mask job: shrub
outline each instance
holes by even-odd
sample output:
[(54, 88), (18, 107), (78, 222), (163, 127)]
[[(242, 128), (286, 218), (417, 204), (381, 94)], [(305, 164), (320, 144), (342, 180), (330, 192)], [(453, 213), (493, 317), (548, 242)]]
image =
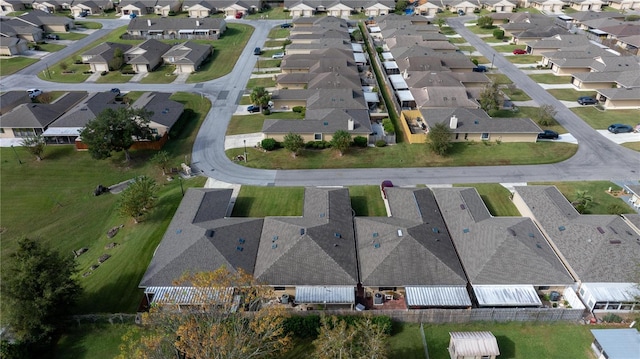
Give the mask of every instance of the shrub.
[[(316, 315), (297, 316), (293, 315), (285, 319), (284, 324), (285, 332), (291, 333), (295, 338), (316, 338), (321, 324), (320, 316)], [(386, 316), (374, 316), (370, 318), (374, 324), (382, 327), (386, 335), (391, 335), (392, 329), (392, 321), (390, 317)], [(339, 316), (339, 319), (345, 321), (350, 326), (366, 318), (359, 316)]]
[(504, 38), (504, 30), (498, 29), (497, 29), (493, 31), (493, 37), (500, 40)]
[(101, 74), (101, 76), (104, 76), (108, 74), (108, 71), (102, 71)]
[(302, 113), (305, 109), (305, 107), (303, 106), (294, 106), (292, 109), (292, 111), (298, 113)]
[(270, 151), (275, 150), (278, 146), (277, 141), (274, 139), (270, 138), (266, 138), (261, 141), (261, 144), (262, 148), (268, 151)]
[(378, 147), (385, 147), (387, 144), (385, 140), (378, 140), (375, 142), (375, 146)]
[(611, 313), (607, 314), (601, 319), (605, 322), (614, 323), (620, 323), (623, 321), (621, 317), (615, 314)]
[(367, 147), (368, 143), (368, 139), (366, 137), (362, 136), (356, 136), (353, 140), (354, 145), (357, 147)]
[(622, 214), (626, 212), (625, 207), (618, 203), (614, 203), (609, 205), (608, 205), (607, 209), (608, 213), (618, 215)]
[(384, 120), (383, 118), (382, 124), (385, 132), (389, 134), (391, 134), (395, 133), (395, 128), (393, 125), (393, 124), (389, 118), (385, 118)]
[(479, 62), (478, 59), (474, 58), (470, 60), (472, 61), (471, 62), (476, 66), (478, 66)]
[(631, 14), (633, 15), (629, 15), (625, 17), (625, 21), (636, 21), (640, 20), (640, 15), (635, 15)]
[(265, 115), (269, 115), (271, 114), (271, 110), (269, 108), (265, 108), (263, 111), (264, 116)]

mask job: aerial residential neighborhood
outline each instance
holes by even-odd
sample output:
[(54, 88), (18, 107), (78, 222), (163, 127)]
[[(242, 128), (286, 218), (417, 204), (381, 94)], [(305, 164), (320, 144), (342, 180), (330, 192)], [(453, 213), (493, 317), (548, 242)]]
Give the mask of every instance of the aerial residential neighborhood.
[(57, 1), (0, 0), (0, 125), (1, 357), (66, 358), (246, 358), (249, 351), (257, 358), (556, 358), (640, 358), (640, 34), (640, 1), (461, 1), (312, 0), (292, 1), (215, 0)]

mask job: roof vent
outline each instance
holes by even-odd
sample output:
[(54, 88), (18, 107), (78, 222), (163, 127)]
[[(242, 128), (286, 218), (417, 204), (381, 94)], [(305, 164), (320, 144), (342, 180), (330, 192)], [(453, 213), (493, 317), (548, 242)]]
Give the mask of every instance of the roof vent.
[(273, 243), (271, 247), (272, 249), (276, 249), (277, 248), (277, 244), (275, 243)]
[(528, 235), (530, 238), (534, 238), (535, 237), (534, 233), (529, 232)]
[(305, 229), (304, 228), (300, 228), (300, 235), (304, 235), (305, 233)]
[(609, 243), (612, 244), (621, 244), (621, 241), (619, 240), (610, 240)]
[(182, 231), (182, 229), (178, 229), (177, 231), (176, 229), (176, 234), (180, 234)]
[(335, 231), (334, 236), (337, 238), (342, 238), (340, 233), (336, 232)]
[(379, 233), (378, 235), (378, 232), (374, 232), (372, 235), (372, 237), (375, 237), (373, 238), (378, 237)]
[(605, 232), (603, 228), (598, 226), (597, 229), (601, 234), (604, 234)]
[(509, 233), (510, 234), (515, 237), (516, 235), (515, 229), (514, 231), (512, 228), (508, 228), (507, 230)]
[(215, 231), (210, 229), (206, 231), (205, 234), (208, 238), (213, 238)]
[(401, 229), (398, 229), (397, 232), (398, 236), (401, 237), (403, 236), (403, 233)]
[(565, 226), (559, 226), (558, 229), (560, 231), (564, 231), (566, 229)]
[(274, 241), (278, 240), (278, 236), (277, 235), (272, 237), (272, 242), (276, 242)]
[(244, 244), (245, 243), (245, 239), (243, 238), (239, 238), (238, 241), (240, 244)]
[(469, 233), (470, 230), (468, 228), (464, 228), (463, 231), (463, 233)]
[(466, 208), (464, 204), (460, 204), (460, 208), (461, 210), (465, 210)]
[(540, 249), (542, 249), (542, 246), (538, 243), (536, 243), (536, 247)]
[(243, 251), (243, 247), (239, 246), (237, 246), (236, 249), (237, 251), (242, 252)]
[(474, 124), (478, 125), (479, 123), (479, 121), (478, 120), (474, 120)]
[(162, 114), (166, 114), (169, 113), (169, 108), (165, 108), (162, 112)]
[(433, 227), (432, 230), (434, 233), (439, 233), (440, 232), (438, 228), (437, 227)]
[(325, 213), (323, 212), (319, 214), (320, 219), (321, 218), (324, 218), (325, 217)]
[(373, 247), (374, 245), (374, 248), (378, 249), (376, 248), (380, 248), (380, 243), (374, 243)]

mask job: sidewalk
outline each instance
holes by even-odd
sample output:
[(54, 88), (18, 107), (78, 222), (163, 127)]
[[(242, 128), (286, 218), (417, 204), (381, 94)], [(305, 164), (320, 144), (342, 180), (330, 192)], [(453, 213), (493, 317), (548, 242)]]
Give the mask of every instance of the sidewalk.
[(190, 74), (188, 73), (179, 73), (177, 77), (172, 83), (177, 84), (185, 84)]

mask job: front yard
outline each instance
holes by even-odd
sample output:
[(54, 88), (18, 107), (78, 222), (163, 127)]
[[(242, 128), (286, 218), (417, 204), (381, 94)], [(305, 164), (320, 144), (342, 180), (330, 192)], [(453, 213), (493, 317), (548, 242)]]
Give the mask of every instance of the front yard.
[(625, 110), (600, 110), (593, 106), (584, 106), (570, 109), (579, 116), (592, 127), (595, 129), (607, 129), (610, 124), (617, 123), (626, 124), (634, 126), (638, 123), (638, 110), (631, 109)]
[(39, 61), (36, 59), (24, 57), (12, 57), (10, 58), (0, 58), (0, 76), (5, 76), (10, 75), (34, 63)]

